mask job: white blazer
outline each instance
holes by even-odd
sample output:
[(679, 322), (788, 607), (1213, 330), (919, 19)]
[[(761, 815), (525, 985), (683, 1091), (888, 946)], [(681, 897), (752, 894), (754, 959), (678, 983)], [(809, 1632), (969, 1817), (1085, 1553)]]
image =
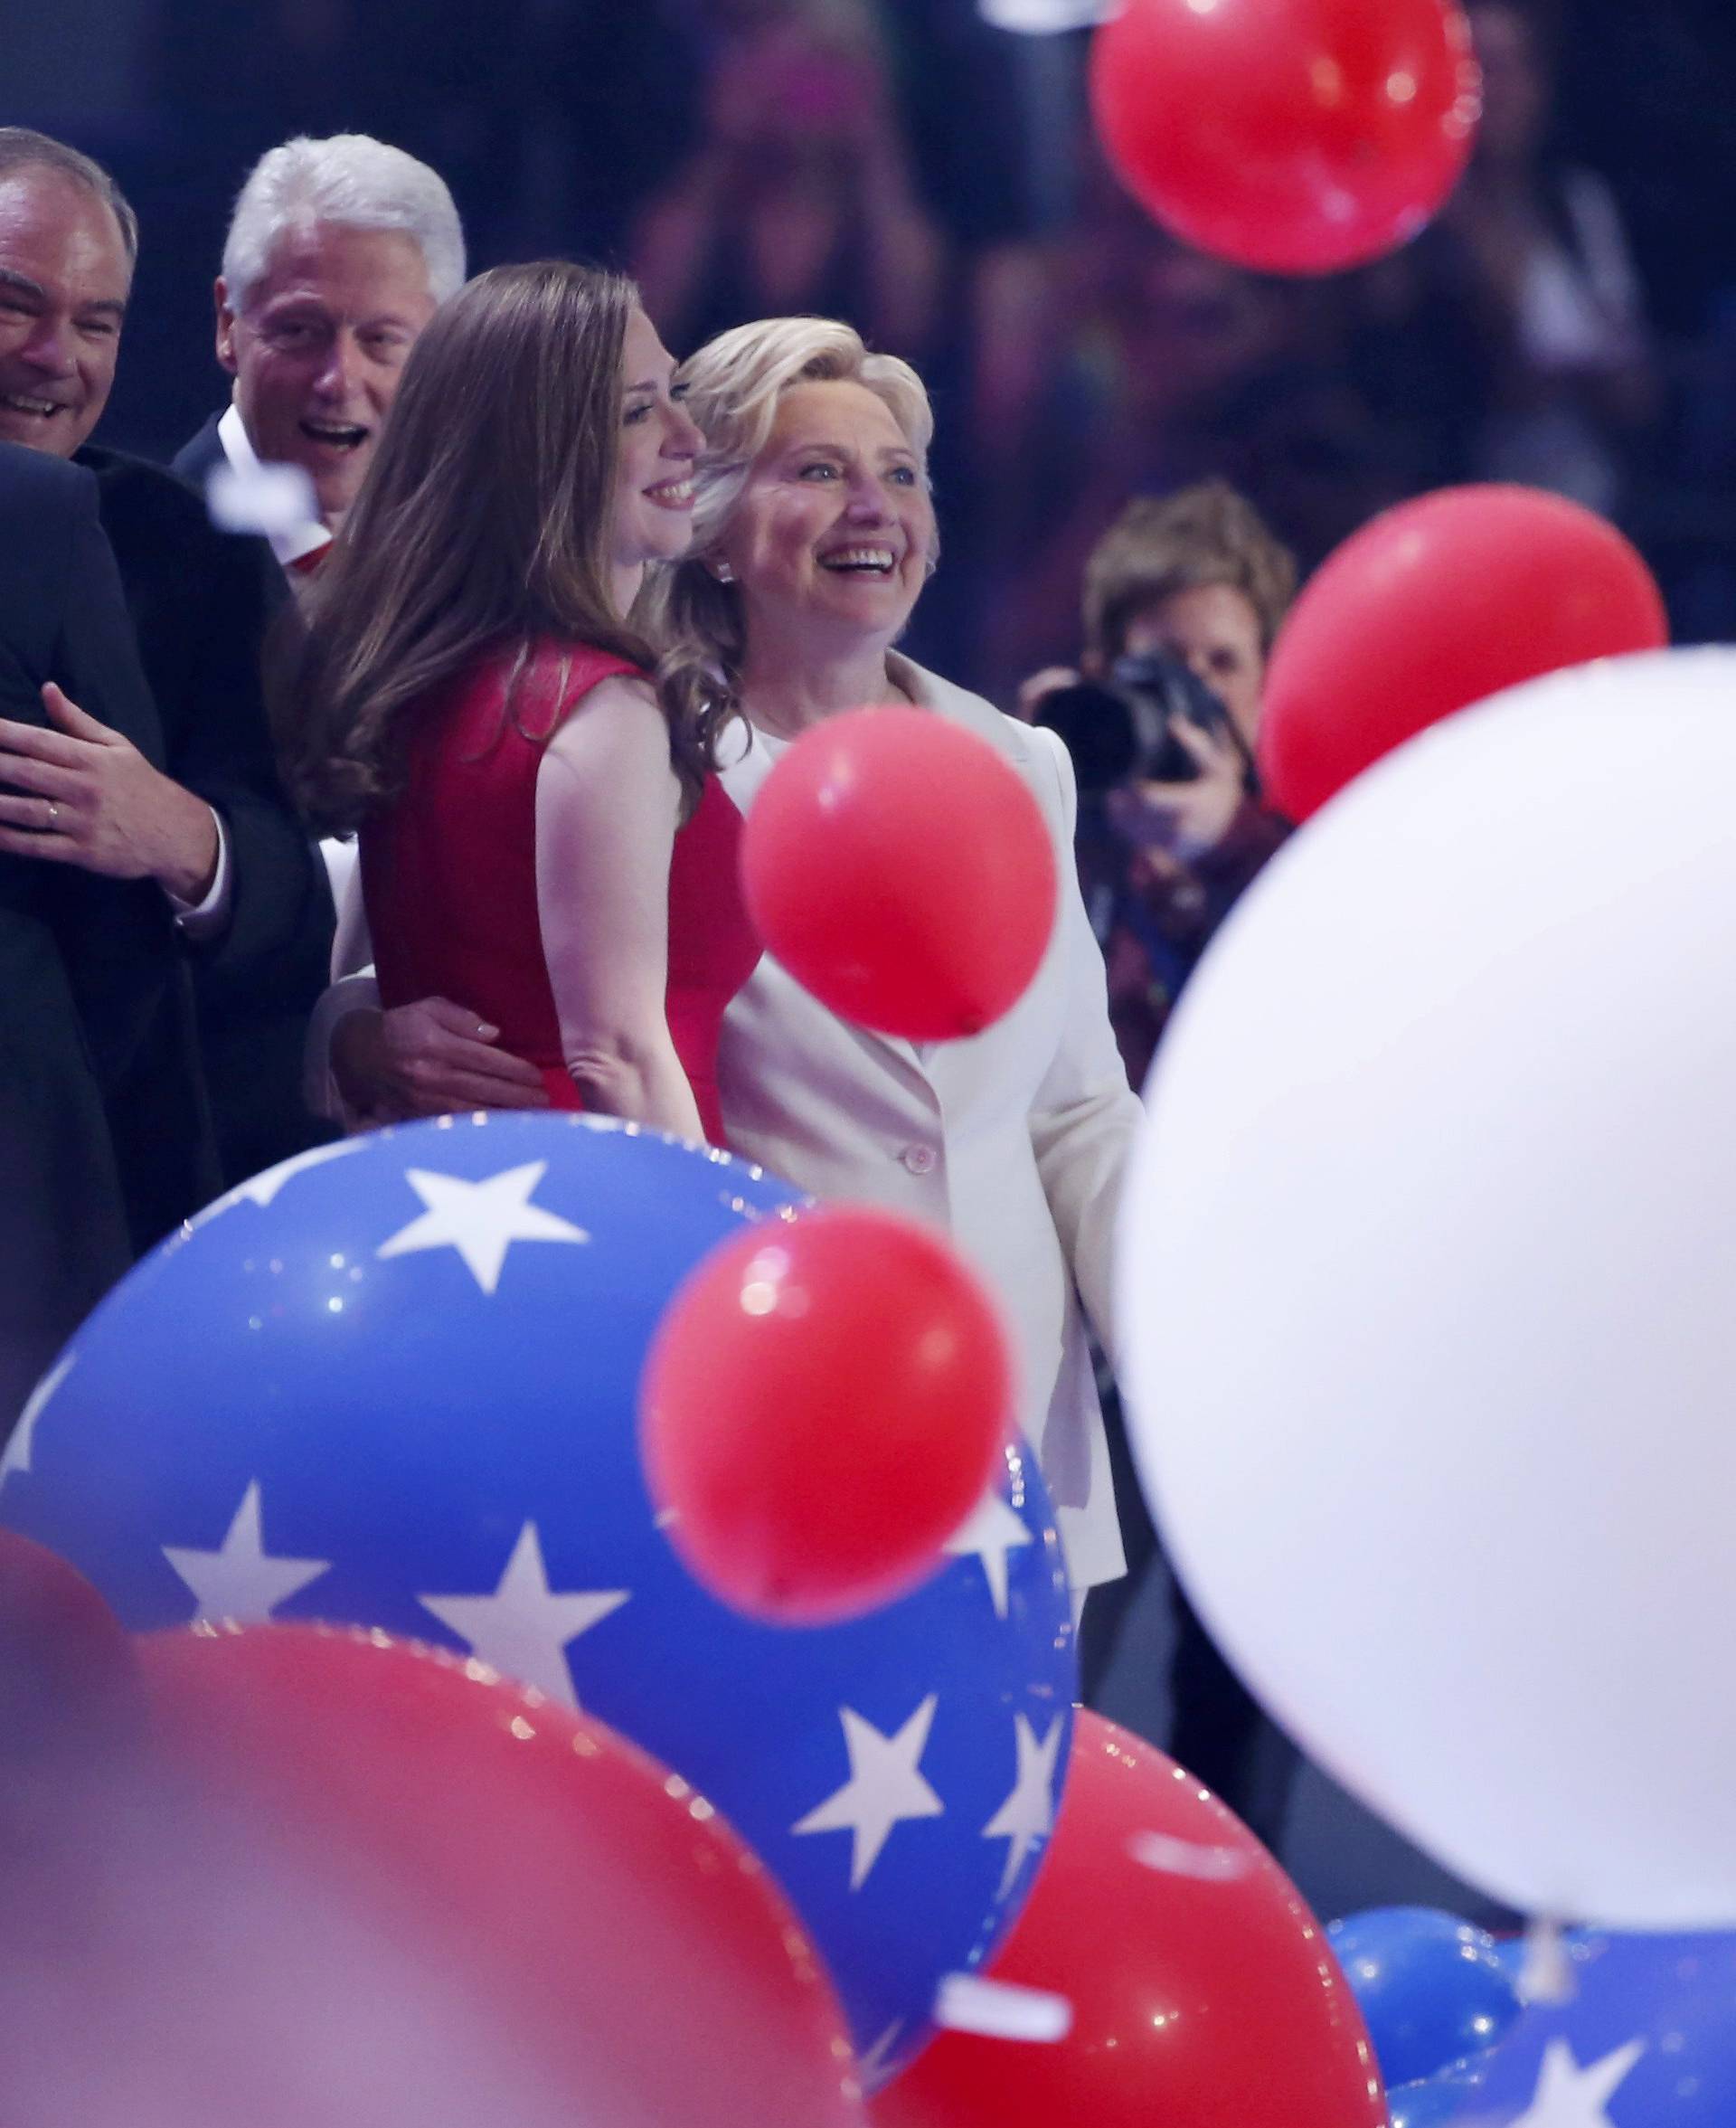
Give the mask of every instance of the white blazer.
[[(1007, 1017), (974, 1038), (921, 1045), (855, 1029), (820, 1004), (766, 955), (724, 1015), (718, 1074), (728, 1144), (817, 1196), (873, 1202), (944, 1228), (1002, 1301), (1021, 1362), (1023, 1418), (1055, 1499), (1073, 1587), (1077, 1591), (1125, 1571), (1103, 1427), (1080, 1299), (1113, 1356), (1111, 1253), (1119, 1187), (1140, 1111), (1109, 1027), (1103, 963), (1079, 893), (1072, 849), (1076, 797), (1071, 761), (1057, 737), (1005, 716), (986, 702), (894, 655), (889, 669), (914, 700), (976, 733), (1013, 763), (1036, 797), (1055, 844), (1060, 890), (1055, 934), (1033, 984)], [(720, 776), (744, 815), (776, 758), (765, 741), (737, 722), (724, 736)]]
[[(1072, 848), (1076, 800), (1071, 761), (1054, 733), (1019, 724), (978, 698), (894, 654), (888, 667), (912, 699), (977, 733), (1014, 765), (1036, 797), (1055, 844), (1060, 892), (1054, 937), (1029, 989), (1006, 1017), (975, 1038), (920, 1045), (854, 1028), (818, 1002), (766, 955), (725, 1013), (720, 1046), (719, 1079), (728, 1146), (816, 1196), (876, 1203), (945, 1229), (999, 1299), (1016, 1344), (1023, 1426), (1037, 1449), (1053, 1498), (1075, 1593), (1125, 1571), (1103, 1425), (1080, 1302), (1112, 1359), (1116, 1351), (1111, 1255), (1120, 1183), (1141, 1108), (1128, 1084), (1109, 1021), (1104, 967), (1079, 893)], [(330, 1032), (344, 1010), (378, 1000), (363, 964), (370, 958), (357, 884), (351, 882), (329, 989), (309, 1029), (307, 1096), (318, 1112), (343, 1113), (329, 1070)], [(776, 755), (740, 720), (723, 736), (720, 773), (728, 794), (745, 816)]]

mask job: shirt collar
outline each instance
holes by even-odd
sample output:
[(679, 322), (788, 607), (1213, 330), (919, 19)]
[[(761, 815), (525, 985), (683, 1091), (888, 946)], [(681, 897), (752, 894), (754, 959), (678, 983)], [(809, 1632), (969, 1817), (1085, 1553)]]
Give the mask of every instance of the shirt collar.
[[(231, 402), (218, 421), (217, 434), (227, 461), (237, 473), (245, 475), (256, 472), (261, 464), (249, 437), (238, 406)], [(267, 534), (278, 562), (287, 569), (301, 558), (317, 552), (330, 543), (332, 534), (322, 524), (313, 521), (289, 531)]]

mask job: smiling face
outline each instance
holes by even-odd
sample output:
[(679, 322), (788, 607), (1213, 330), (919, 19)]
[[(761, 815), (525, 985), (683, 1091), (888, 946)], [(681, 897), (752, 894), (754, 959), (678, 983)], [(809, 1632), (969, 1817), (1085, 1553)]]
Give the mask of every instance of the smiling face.
[(254, 449), (263, 461), (301, 465), (313, 479), (323, 521), (335, 527), (358, 492), (410, 346), (436, 308), (424, 257), (413, 239), (399, 232), (362, 230), (326, 223), (280, 235), (267, 268), (239, 314), (231, 307), (225, 282), (217, 281), (219, 361), (236, 377), (236, 400)]
[(105, 407), (114, 379), (121, 325), (130, 288), (131, 268), (118, 222), (110, 209), (89, 189), (55, 169), (31, 166), (0, 177), (0, 438), (57, 456), (69, 457), (87, 440)]
[(716, 550), (739, 584), (750, 636), (757, 624), (773, 626), (782, 637), (808, 635), (831, 646), (851, 638), (891, 643), (902, 630), (922, 586), (934, 544), (935, 518), (923, 466), (885, 402), (868, 388), (852, 381), (799, 383), (783, 393), (770, 436), (751, 469)]
[(693, 472), (704, 439), (683, 406), (686, 387), (671, 385), (675, 364), (644, 311), (636, 308), (627, 317), (623, 347), (623, 411), (611, 538), (611, 558), (617, 569), (632, 572), (650, 561), (679, 559), (686, 552), (691, 537), (693, 502)]

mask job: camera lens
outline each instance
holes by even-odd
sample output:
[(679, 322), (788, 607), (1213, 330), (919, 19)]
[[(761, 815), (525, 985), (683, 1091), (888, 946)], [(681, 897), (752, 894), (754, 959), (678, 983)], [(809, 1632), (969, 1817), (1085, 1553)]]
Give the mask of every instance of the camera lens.
[(1160, 782), (1184, 782), (1197, 780), (1201, 772), (1197, 761), (1175, 735), (1175, 725), (1184, 721), (1207, 735), (1226, 736), (1230, 729), (1228, 714), (1220, 697), (1179, 660), (1159, 651), (1118, 658), (1111, 671), (1114, 686), (1137, 706), (1140, 740), (1137, 774), (1141, 780)]
[(1101, 795), (1136, 772), (1142, 749), (1134, 713), (1121, 694), (1086, 682), (1052, 691), (1037, 704), (1033, 722), (1058, 733), (1071, 760), (1080, 797), (1087, 799)]
[(1132, 779), (1161, 782), (1186, 782), (1199, 778), (1200, 765), (1175, 734), (1174, 724), (1183, 720), (1212, 736), (1232, 737), (1228, 713), (1219, 696), (1179, 660), (1159, 652), (1118, 658), (1105, 685), (1081, 682), (1050, 693), (1037, 704), (1033, 721), (1059, 733), (1071, 758), (1081, 800), (1094, 799)]

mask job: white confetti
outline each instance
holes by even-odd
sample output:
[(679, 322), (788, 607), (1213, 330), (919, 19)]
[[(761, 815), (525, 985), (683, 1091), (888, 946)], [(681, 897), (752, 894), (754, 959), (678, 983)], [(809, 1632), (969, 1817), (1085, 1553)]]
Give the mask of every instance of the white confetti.
[(956, 1972), (942, 1978), (934, 2004), (934, 2022), (942, 2029), (1024, 2043), (1052, 2044), (1065, 2038), (1072, 2027), (1071, 2001), (1058, 1994)]
[(282, 463), (264, 465), (244, 471), (226, 464), (215, 467), (207, 478), (205, 492), (208, 514), (212, 523), (228, 533), (287, 535), (318, 521), (318, 506), (312, 480), (303, 467)]
[(1231, 1848), (1197, 1844), (1154, 1830), (1136, 1834), (1128, 1844), (1128, 1853), (1136, 1862), (1156, 1872), (1188, 1877), (1209, 1882), (1231, 1882), (1245, 1877), (1250, 1865), (1249, 1858)]

